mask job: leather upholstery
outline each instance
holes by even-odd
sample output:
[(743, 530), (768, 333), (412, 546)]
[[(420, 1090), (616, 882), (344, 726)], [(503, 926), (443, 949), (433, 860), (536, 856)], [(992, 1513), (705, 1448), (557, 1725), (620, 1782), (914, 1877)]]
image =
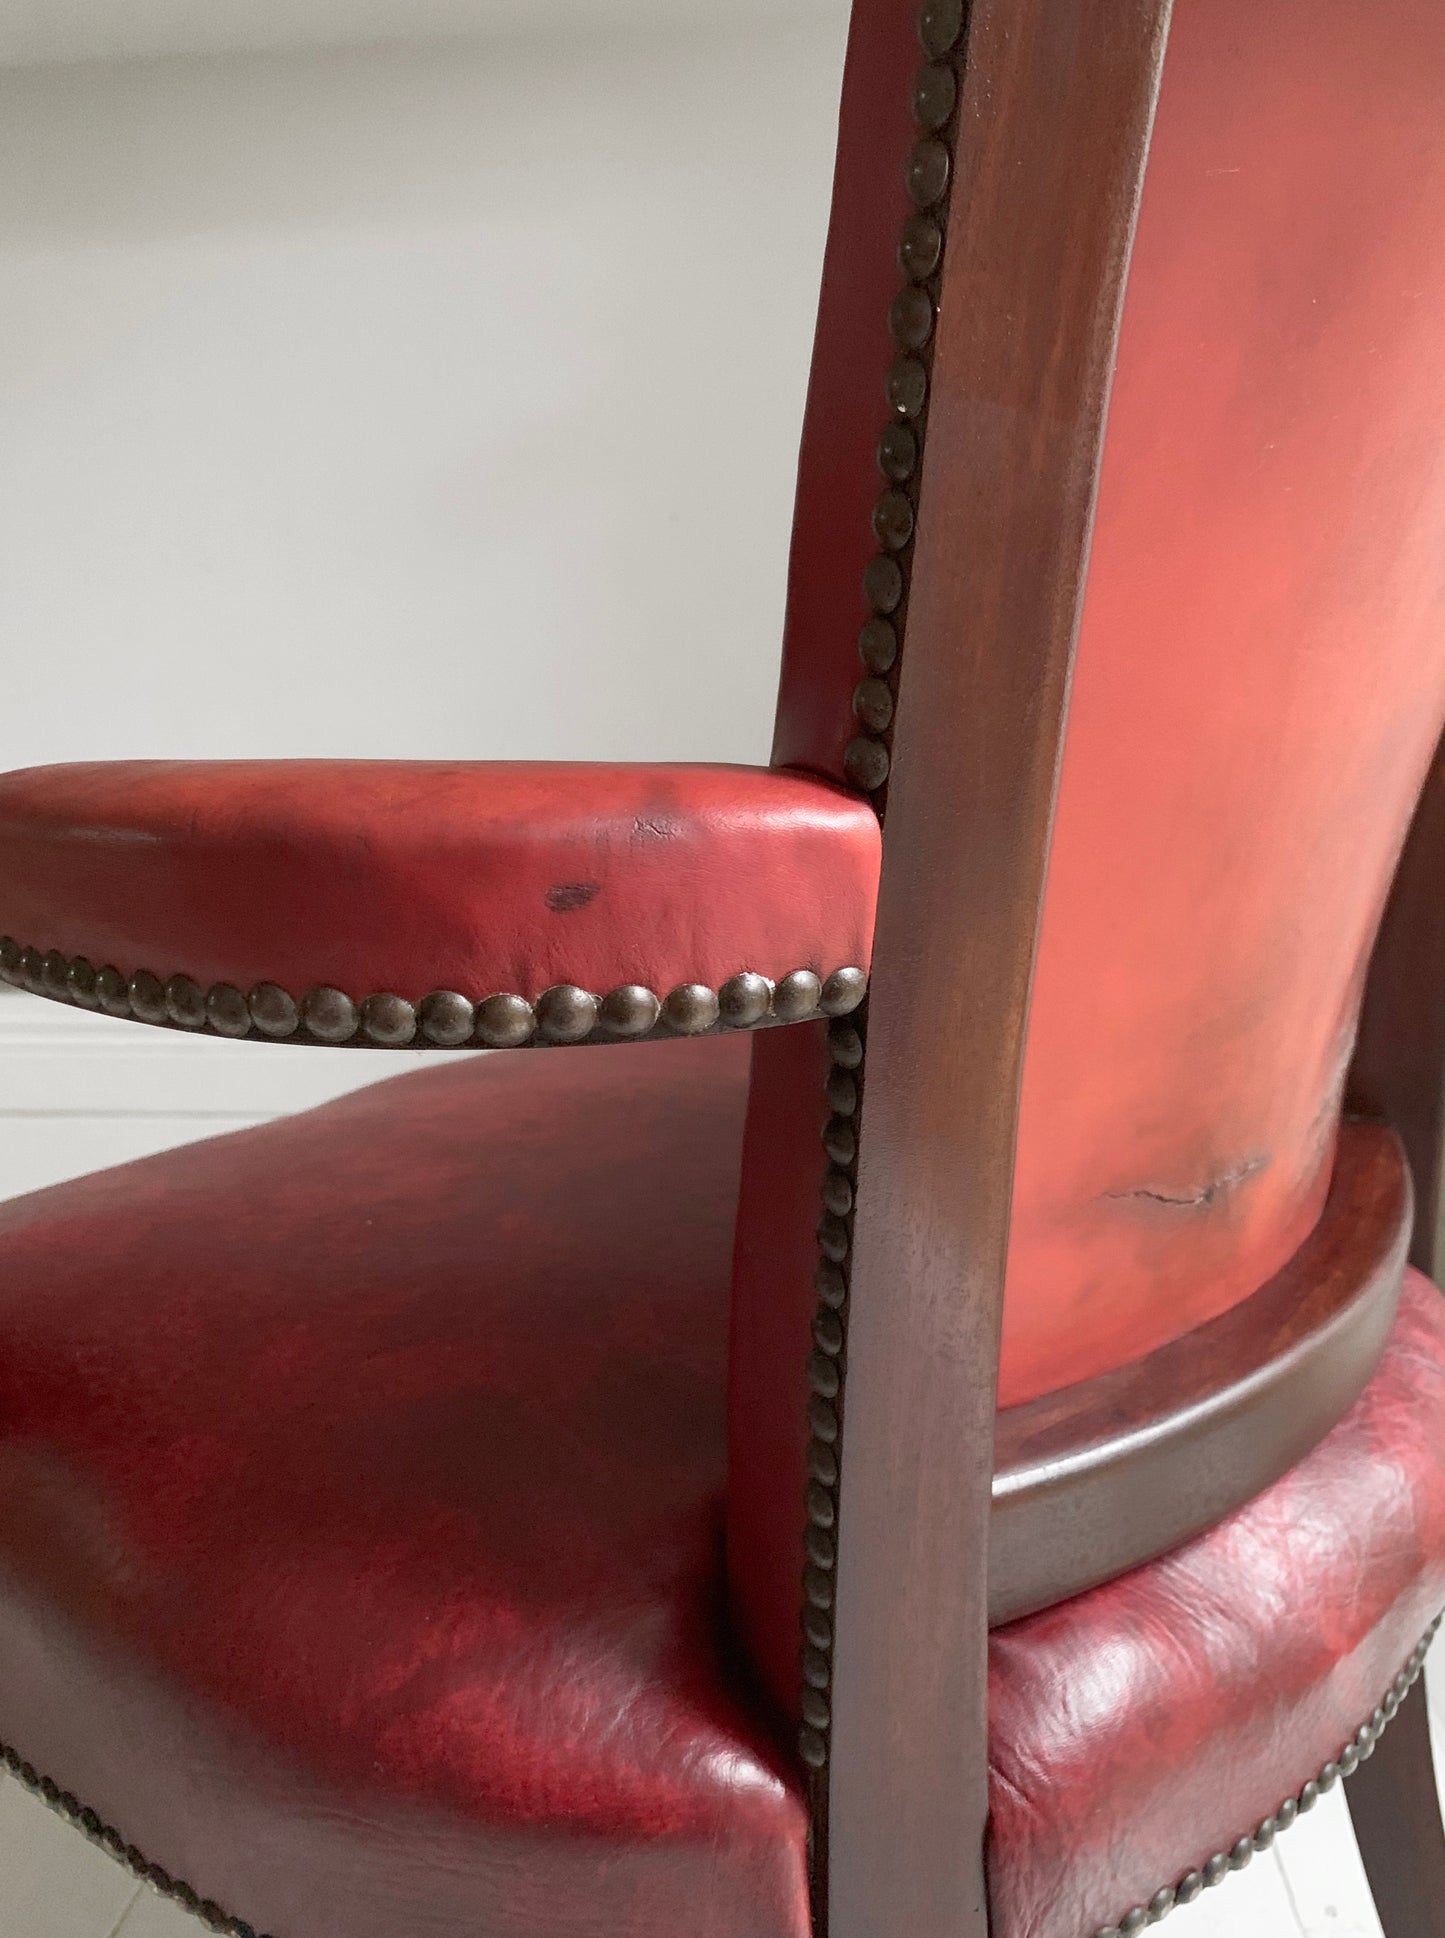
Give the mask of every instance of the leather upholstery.
[[(806, 1937), (802, 1781), (754, 1706), (725, 1621), (720, 1547), (728, 1256), (741, 1136), (745, 1049), (726, 1039), (577, 1057), (494, 1057), (383, 1084), (304, 1116), (141, 1162), (0, 1207), (0, 1736), (174, 1875), (275, 1938), (547, 1938)], [(998, 1938), (1081, 1938), (1229, 1843), (1317, 1772), (1371, 1712), (1445, 1593), (1445, 1301), (1413, 1276), (1383, 1366), (1363, 1401), (1317, 1452), (1259, 1501), (1173, 1556), (992, 1638), (993, 1887)]]
[[(1000, 1394), (1011, 1405), (1125, 1362), (1227, 1310), (1282, 1266), (1318, 1216), (1368, 946), (1417, 791), (1445, 716), (1445, 503), (1436, 456), (1445, 433), (1445, 375), (1436, 322), (1445, 305), (1445, 11), (1433, 0), (1176, 0), (1127, 290), (1054, 831), (1025, 1073)], [(840, 778), (863, 623), (888, 341), (917, 49), (908, 6), (863, 0), (855, 8), (831, 228), (801, 466), (775, 760)]]
[(275, 982), (297, 998), (312, 987), (337, 987), (355, 1000), (385, 991), (415, 1003), (433, 990), (534, 997), (561, 983), (600, 993), (634, 982), (662, 994), (690, 982), (716, 987), (744, 969), (778, 980), (796, 970), (868, 966), (879, 855), (877, 820), (866, 801), (806, 776), (743, 767), (294, 761), (123, 763), (27, 770), (0, 778), (0, 928), (22, 945), (87, 957), (93, 965), (238, 986)]
[(1251, 1831), (1338, 1754), (1372, 1712), (1445, 1600), (1445, 1301), (1428, 1281), (1411, 1272), (1387, 1354), (1361, 1401), (1314, 1453), (1254, 1502), (1194, 1542), (1113, 1583), (993, 1634), (990, 1659), (991, 1893), (996, 1938), (1089, 1938)]
[(803, 1802), (751, 1704), (722, 1630), (721, 1507), (727, 1288), (747, 1046), (726, 1038), (578, 1056), (503, 1055), (382, 1084), (307, 1115), (147, 1161), (0, 1207), (0, 1736), (176, 1876), (275, 1938), (477, 1937), (670, 1938), (687, 1929), (733, 1938), (806, 1933)]

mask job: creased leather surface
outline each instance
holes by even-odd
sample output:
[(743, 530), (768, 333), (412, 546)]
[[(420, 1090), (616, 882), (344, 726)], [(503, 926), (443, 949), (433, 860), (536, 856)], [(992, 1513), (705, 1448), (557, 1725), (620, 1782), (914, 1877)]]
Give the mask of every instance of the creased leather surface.
[(383, 1084), (313, 1113), (39, 1194), (0, 1211), (0, 1735), (172, 1872), (276, 1938), (505, 1938), (508, 1933), (799, 1938), (806, 1930), (802, 1801), (733, 1672), (721, 1601), (723, 1390), (728, 1276), (747, 1045), (728, 1040), (623, 1048), (605, 1057), (497, 1057)]
[[(758, 1717), (728, 1639), (720, 1551), (728, 1258), (741, 1136), (746, 1045), (728, 1040), (620, 1049), (608, 1057), (496, 1057), (383, 1084), (296, 1119), (149, 1160), (0, 1207), (0, 1736), (193, 1887), (280, 1938), (677, 1938), (806, 1938), (805, 1817), (798, 1775)], [(1365, 1398), (1311, 1458), (1249, 1508), (1173, 1556), (992, 1638), (993, 1883), (999, 1938), (1080, 1938), (1238, 1837), (1316, 1771), (1368, 1715), (1445, 1594), (1445, 1301), (1413, 1275), (1387, 1357)]]
[(1445, 1301), (1429, 1282), (1411, 1272), (1387, 1354), (1361, 1401), (1314, 1453), (1259, 1499), (1204, 1536), (1136, 1573), (992, 1635), (990, 1660), (991, 1888), (996, 1938), (1088, 1938), (1256, 1826), (1334, 1757), (1371, 1713), (1445, 1599)]
[(23, 945), (87, 956), (94, 965), (248, 987), (269, 980), (298, 996), (313, 986), (335, 986), (355, 998), (388, 991), (415, 1002), (434, 989), (535, 996), (561, 982), (600, 993), (633, 982), (663, 993), (690, 981), (716, 986), (743, 969), (778, 979), (794, 970), (869, 966), (879, 855), (877, 819), (867, 801), (812, 777), (748, 767), (350, 761), (251, 762), (125, 762), (32, 769), (0, 777), (0, 929)]

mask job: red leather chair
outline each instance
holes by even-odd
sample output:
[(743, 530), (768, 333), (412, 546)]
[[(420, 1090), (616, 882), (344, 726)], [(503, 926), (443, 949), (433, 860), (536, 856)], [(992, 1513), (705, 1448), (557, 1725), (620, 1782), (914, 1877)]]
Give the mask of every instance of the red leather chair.
[(358, 764), (127, 765), (20, 772), (0, 782), (0, 967), (38, 993), (167, 1027), (288, 1042), (507, 1049), (15, 1202), (0, 1216), (0, 1733), (8, 1766), (120, 1860), (232, 1938), (543, 1936), (1119, 1938), (1227, 1877), (1343, 1777), (1390, 1938), (1445, 1932), (1445, 1866), (1423, 1705), (1401, 1706), (1445, 1602), (1445, 1305), (1420, 1271), (1432, 1262), (1445, 1070), (1445, 777), (1427, 794), (1378, 946), (1385, 895), (1445, 717), (1445, 13), (1431, 0), (1177, 0), (1047, 0), (923, 1), (857, 0), (800, 494), (775, 762), (770, 770)]

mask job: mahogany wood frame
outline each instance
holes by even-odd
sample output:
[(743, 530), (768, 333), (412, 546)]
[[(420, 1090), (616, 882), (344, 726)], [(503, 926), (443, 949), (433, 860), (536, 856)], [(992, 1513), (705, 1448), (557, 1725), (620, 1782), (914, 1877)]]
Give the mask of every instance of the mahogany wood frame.
[(836, 1938), (985, 1938), (988, 1922), (984, 1876), (988, 1534), (1000, 1320), (1023, 1043), (1061, 745), (1123, 293), (1167, 31), (1168, 0), (976, 0), (970, 27), (887, 824), (862, 1121), (839, 1524), (832, 1757), (820, 1819), (820, 1916)]

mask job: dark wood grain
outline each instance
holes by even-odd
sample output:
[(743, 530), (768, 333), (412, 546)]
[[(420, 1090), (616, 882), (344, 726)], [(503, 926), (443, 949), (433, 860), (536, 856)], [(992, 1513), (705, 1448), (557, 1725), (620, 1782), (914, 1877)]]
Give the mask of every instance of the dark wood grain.
[(1258, 1494), (1307, 1453), (1352, 1406), (1379, 1361), (1395, 1312), (1410, 1231), (1411, 1193), (1401, 1144), (1382, 1126), (1355, 1123), (1342, 1132), (1329, 1198), (1319, 1224), (1299, 1252), (1250, 1299), (1140, 1360), (998, 1415), (990, 1560), (990, 1621), (995, 1625), (1064, 1599), (1168, 1551)]
[[(1445, 1148), (1445, 806), (1445, 746), (1435, 756), (1398, 871), (1372, 961), (1351, 1087), (1352, 1102), (1383, 1117), (1399, 1131), (1414, 1175), (1416, 1206), (1410, 1259), (1419, 1269), (1438, 1277), (1445, 1254), (1442, 1238), (1445, 1198), (1442, 1152)], [(1349, 1780), (1346, 1791), (1360, 1849), (1386, 1938), (1445, 1938), (1445, 1847), (1428, 1716), (1422, 1693), (1404, 1707), (1370, 1759)]]
[(828, 1893), (833, 1938), (979, 1938), (985, 1931), (987, 1547), (997, 1359), (1022, 1050), (1071, 662), (1078, 622), (1121, 301), (1162, 58), (1168, 0), (981, 0), (972, 18), (886, 833), (862, 1126), (840, 1520)]

